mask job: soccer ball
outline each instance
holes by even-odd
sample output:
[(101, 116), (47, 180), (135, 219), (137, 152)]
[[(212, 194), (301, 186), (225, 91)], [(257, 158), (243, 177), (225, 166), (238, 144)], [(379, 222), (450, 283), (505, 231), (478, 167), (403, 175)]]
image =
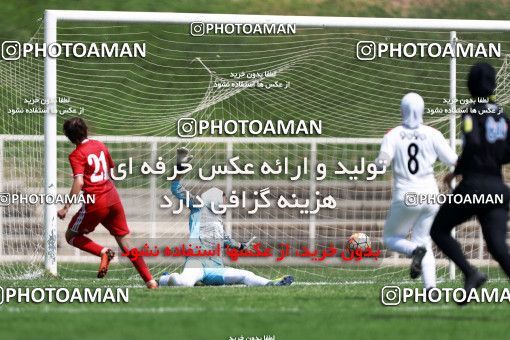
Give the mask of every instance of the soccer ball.
[(347, 242), (345, 247), (347, 251), (355, 251), (358, 249), (362, 249), (360, 250), (364, 251), (369, 247), (371, 247), (371, 243), (369, 238), (366, 234), (362, 233), (356, 233), (351, 236), (350, 237)]

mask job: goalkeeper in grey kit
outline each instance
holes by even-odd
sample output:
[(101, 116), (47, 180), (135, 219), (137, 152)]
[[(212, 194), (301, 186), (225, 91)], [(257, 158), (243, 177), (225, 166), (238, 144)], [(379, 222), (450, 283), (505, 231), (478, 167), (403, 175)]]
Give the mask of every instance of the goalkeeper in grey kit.
[[(194, 286), (197, 282), (206, 285), (219, 285), (242, 284), (249, 286), (286, 286), (292, 284), (294, 280), (292, 276), (285, 276), (275, 280), (271, 280), (257, 275), (250, 271), (227, 267), (225, 267), (221, 254), (219, 256), (207, 257), (187, 257), (182, 273), (164, 273), (159, 280), (160, 286)], [(200, 197), (203, 202), (203, 207), (193, 207), (197, 200), (181, 186), (180, 176), (172, 181), (171, 188), (172, 194), (180, 200), (185, 201), (188, 196), (188, 202), (185, 202), (190, 210), (189, 225), (190, 230), (189, 243), (193, 246), (198, 246), (205, 250), (214, 250), (219, 243), (221, 249), (225, 247), (236, 248), (240, 250), (249, 247), (249, 243), (240, 243), (233, 240), (224, 232), (222, 216), (212, 211), (213, 207), (224, 202), (225, 194), (218, 188), (212, 188), (203, 193)], [(182, 163), (188, 163), (192, 158), (187, 149), (181, 147), (177, 152), (177, 169), (182, 171)]]

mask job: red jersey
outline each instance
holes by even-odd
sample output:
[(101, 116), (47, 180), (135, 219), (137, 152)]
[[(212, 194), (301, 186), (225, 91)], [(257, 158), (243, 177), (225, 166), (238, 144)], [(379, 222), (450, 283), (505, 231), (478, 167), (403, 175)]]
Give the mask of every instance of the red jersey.
[(69, 160), (74, 176), (82, 175), (84, 183), (82, 189), (85, 195), (95, 195), (95, 204), (86, 204), (86, 210), (89, 211), (104, 207), (110, 206), (120, 202), (120, 199), (113, 183), (110, 179), (110, 169), (114, 167), (114, 163), (107, 147), (101, 142), (96, 140), (86, 139), (78, 145), (74, 151), (70, 153)]

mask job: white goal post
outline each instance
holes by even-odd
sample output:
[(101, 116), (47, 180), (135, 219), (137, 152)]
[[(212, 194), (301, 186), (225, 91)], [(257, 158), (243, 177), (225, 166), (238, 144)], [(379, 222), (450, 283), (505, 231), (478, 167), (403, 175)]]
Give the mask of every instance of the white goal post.
[[(47, 45), (57, 42), (57, 26), (60, 21), (153, 23), (188, 24), (195, 22), (212, 23), (257, 24), (264, 23), (268, 24), (291, 23), (301, 28), (338, 28), (371, 29), (399, 29), (438, 30), (451, 31), (450, 37), (451, 43), (455, 45), (457, 30), (496, 31), (510, 31), (510, 21), (478, 20), (430, 19), (378, 18), (291, 16), (259, 15), (176, 13), (99, 11), (46, 10), (44, 16), (44, 40)], [(44, 124), (45, 143), (44, 150), (45, 155), (44, 168), (44, 190), (46, 195), (54, 195), (57, 191), (57, 108), (56, 104), (57, 92), (57, 60), (46, 55), (44, 66), (44, 90), (45, 96), (48, 101)], [(46, 205), (44, 209), (45, 244), (45, 267), (50, 274), (57, 275), (57, 226), (56, 213), (57, 207), (53, 205)], [(450, 91), (449, 95), (451, 108), (455, 110), (456, 88), (456, 58), (450, 58)], [(450, 115), (450, 142), (454, 147), (456, 131), (455, 113)], [(450, 266), (450, 277), (454, 276), (454, 267)]]

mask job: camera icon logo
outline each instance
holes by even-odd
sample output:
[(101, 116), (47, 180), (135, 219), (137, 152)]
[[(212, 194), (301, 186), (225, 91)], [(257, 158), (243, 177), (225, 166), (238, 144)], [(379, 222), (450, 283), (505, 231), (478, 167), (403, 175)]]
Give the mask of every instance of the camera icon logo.
[(388, 306), (396, 306), (400, 304), (401, 302), (401, 291), (400, 287), (396, 286), (386, 286), (382, 288), (381, 293), (381, 301), (383, 305)]
[(404, 204), (409, 207), (413, 207), (418, 206), (418, 193), (414, 192), (406, 192), (404, 196)]
[(374, 60), (376, 56), (376, 46), (375, 42), (371, 41), (359, 41), (356, 46), (356, 51), (357, 59), (360, 60), (365, 61)]
[(10, 204), (10, 194), (8, 193), (0, 193), (0, 206), (9, 206)]
[(5, 41), (2, 43), (1, 50), (1, 55), (2, 59), (8, 61), (12, 61), (20, 59), (21, 55), (21, 46), (20, 42), (16, 41)]
[(195, 119), (193, 118), (182, 118), (178, 120), (177, 133), (179, 137), (184, 138), (191, 138), (196, 136), (197, 134), (197, 123)]
[(205, 32), (205, 24), (202, 22), (192, 22), (190, 25), (190, 34), (193, 36), (203, 36)]

